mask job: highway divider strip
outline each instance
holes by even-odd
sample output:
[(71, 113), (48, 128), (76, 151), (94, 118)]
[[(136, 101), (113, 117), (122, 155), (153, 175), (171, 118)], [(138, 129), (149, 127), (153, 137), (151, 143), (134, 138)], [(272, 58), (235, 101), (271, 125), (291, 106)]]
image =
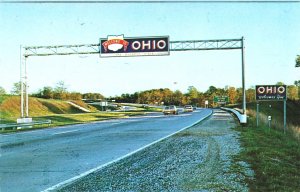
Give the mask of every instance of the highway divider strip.
[(114, 160), (101, 165), (95, 168), (89, 170), (79, 175), (64, 181), (53, 186), (42, 191), (43, 192), (47, 192), (56, 191), (60, 189), (77, 181), (83, 177), (100, 170), (107, 166), (111, 165), (134, 154), (145, 149), (146, 148), (157, 143), (170, 137), (180, 132), (197, 124), (211, 116), (213, 114), (213, 110), (211, 110), (209, 114), (206, 116), (200, 119), (194, 123), (181, 129), (162, 138), (157, 140), (138, 149), (125, 155), (118, 158)]

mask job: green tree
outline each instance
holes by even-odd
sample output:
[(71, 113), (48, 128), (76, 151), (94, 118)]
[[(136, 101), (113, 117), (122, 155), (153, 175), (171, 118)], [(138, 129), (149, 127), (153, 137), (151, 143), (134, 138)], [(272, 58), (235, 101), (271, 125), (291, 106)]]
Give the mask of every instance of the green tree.
[(0, 95), (5, 95), (6, 93), (5, 89), (4, 88), (0, 86)]
[(229, 101), (231, 104), (235, 104), (237, 100), (237, 92), (235, 87), (229, 87), (228, 90)]
[(297, 55), (295, 62), (296, 62), (296, 67), (300, 67), (300, 55)]
[(216, 95), (217, 89), (215, 86), (210, 86), (207, 92), (206, 93), (210, 95), (213, 95), (215, 93)]
[(160, 104), (162, 101), (162, 96), (163, 96), (161, 92), (158, 90), (155, 89), (151, 91), (150, 102), (153, 104)]
[(198, 98), (198, 91), (194, 86), (190, 86), (188, 87), (188, 91), (187, 95), (191, 98), (193, 99)]
[(54, 89), (54, 93), (53, 97), (56, 99), (66, 100), (68, 96), (67, 88), (64, 82), (63, 81), (59, 81)]
[(142, 92), (141, 91), (138, 95), (138, 97), (137, 102), (143, 104), (151, 104), (149, 103), (150, 97), (150, 93), (146, 91)]
[(105, 98), (102, 94), (98, 93), (85, 93), (82, 95), (83, 99), (94, 100), (104, 99)]
[(173, 98), (174, 94), (173, 91), (169, 90), (171, 89), (166, 88), (164, 89), (162, 89), (160, 90), (162, 94), (163, 98), (162, 99), (162, 103), (163, 101), (165, 106), (166, 105), (174, 104), (174, 96)]
[(200, 106), (198, 107), (203, 106), (204, 106), (205, 100), (204, 94), (202, 92), (198, 92), (198, 97), (196, 106)]
[(176, 105), (182, 105), (183, 104), (183, 100), (184, 96), (182, 92), (178, 90), (176, 90), (173, 94), (172, 98), (173, 96), (173, 104)]
[(298, 80), (294, 82), (294, 85), (297, 86), (298, 92), (298, 99), (300, 99), (300, 80)]
[[(11, 94), (16, 95), (20, 95), (21, 93), (21, 82), (17, 82), (13, 84), (13, 87), (11, 91)], [(25, 86), (24, 87), (25, 89)]]
[(190, 101), (190, 104), (194, 105), (198, 104), (199, 94), (198, 90), (193, 86), (189, 86), (188, 89), (188, 91), (186, 95), (187, 95)]
[(248, 88), (250, 89), (246, 90), (246, 101), (249, 102), (253, 102), (257, 99), (255, 98), (256, 96), (256, 92), (254, 88)]
[(41, 91), (40, 89), (40, 97), (48, 99), (53, 99), (54, 95), (54, 92), (52, 87), (46, 86), (48, 87), (44, 87)]
[(59, 81), (56, 86), (55, 88), (55, 92), (64, 93), (62, 92), (67, 92), (67, 87), (64, 82), (65, 81)]
[(242, 88), (238, 88), (236, 89), (237, 93), (237, 101), (236, 102), (238, 103), (242, 103), (243, 101), (243, 89)]
[(298, 94), (298, 87), (294, 85), (289, 85), (291, 86), (287, 86), (287, 93), (288, 99), (294, 100), (298, 100), (299, 99)]
[(68, 94), (68, 99), (75, 100), (81, 100), (82, 98), (82, 97), (81, 93), (77, 92), (72, 92)]

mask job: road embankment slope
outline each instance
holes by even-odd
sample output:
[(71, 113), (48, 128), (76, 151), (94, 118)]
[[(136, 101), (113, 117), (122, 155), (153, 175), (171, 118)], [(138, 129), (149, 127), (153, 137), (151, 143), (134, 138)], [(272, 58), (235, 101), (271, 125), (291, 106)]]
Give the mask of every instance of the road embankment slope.
[[(87, 105), (81, 101), (73, 101), (72, 104), (66, 102), (66, 101), (50, 99), (44, 99), (32, 97), (29, 97), (29, 107), (30, 105), (29, 113), (30, 117), (36, 117), (53, 115), (58, 114), (73, 114), (87, 112), (82, 109), (84, 108), (96, 111), (96, 109), (92, 107), (91, 109), (89, 107), (91, 107)], [(16, 119), (20, 117), (20, 96), (12, 96), (6, 95), (8, 96), (0, 96), (0, 118), (4, 121), (10, 121), (14, 122)], [(73, 105), (78, 104), (75, 106)]]
[(253, 177), (253, 172), (245, 162), (235, 162), (232, 157), (240, 152), (239, 134), (231, 128), (237, 126), (233, 118), (226, 112), (215, 110), (213, 115), (208, 119), (194, 126), (151, 146), (116, 163), (106, 167), (85, 177), (78, 181), (62, 188), (60, 191), (197, 191), (201, 190), (218, 191), (248, 191), (248, 187), (245, 180)]

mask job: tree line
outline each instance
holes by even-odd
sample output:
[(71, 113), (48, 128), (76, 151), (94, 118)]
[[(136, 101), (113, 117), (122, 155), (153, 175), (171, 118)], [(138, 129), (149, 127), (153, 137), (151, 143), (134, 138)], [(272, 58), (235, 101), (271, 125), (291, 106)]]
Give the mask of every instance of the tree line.
[[(214, 96), (229, 96), (230, 101), (229, 102), (233, 104), (238, 103), (242, 101), (242, 88), (227, 87), (223, 88), (218, 88), (214, 86), (210, 86), (206, 92), (201, 92), (197, 90), (194, 86), (189, 86), (186, 93), (182, 93), (180, 90), (173, 91), (167, 88), (163, 89), (154, 89), (138, 92), (131, 94), (123, 94), (119, 96), (111, 98), (117, 101), (117, 102), (132, 103), (148, 104), (155, 105), (182, 105), (180, 106), (186, 105), (203, 106), (206, 100), (210, 101), (210, 105), (213, 105), (213, 100)], [(247, 90), (247, 95), (248, 99), (255, 100), (255, 91), (256, 90), (252, 89)]]
[[(208, 90), (204, 93), (200, 92), (194, 87), (190, 86), (187, 93), (182, 93), (181, 91), (177, 90), (173, 92), (169, 89), (155, 89), (139, 92), (132, 94), (122, 94), (121, 96), (113, 97), (108, 98), (120, 102), (159, 104), (163, 103), (165, 104), (186, 105), (184, 104), (202, 105), (204, 100), (213, 100), (213, 96), (219, 96), (228, 95), (230, 104), (239, 103), (242, 101), (242, 89), (233, 87), (217, 88), (211, 85)], [(56, 86), (53, 88), (49, 86), (44, 87), (36, 93), (32, 94), (32, 96), (48, 99), (74, 100), (87, 99), (106, 99), (103, 95), (99, 93), (88, 93), (82, 94), (78, 92), (69, 92), (63, 81), (59, 81)], [(294, 81), (294, 85), (287, 85), (287, 91), (288, 99), (295, 100), (299, 101), (300, 95), (300, 80)], [(254, 86), (246, 91), (246, 98), (247, 102), (251, 102), (255, 101), (255, 91)], [(14, 83), (11, 93), (13, 95), (21, 95), (21, 82), (16, 82), (18, 83)], [(297, 55), (295, 60), (296, 66), (300, 67), (300, 55)], [(6, 95), (7, 93), (5, 89), (0, 86), (0, 95)], [(283, 84), (281, 81), (276, 84)]]
[[(49, 99), (68, 100), (75, 100), (88, 99), (97, 100), (106, 98), (101, 94), (99, 93), (86, 93), (72, 92), (68, 91), (67, 87), (63, 81), (59, 81), (56, 85), (55, 87), (47, 86), (44, 87), (38, 90), (36, 93), (30, 94), (31, 96), (40, 98)], [(21, 93), (21, 82), (17, 82), (13, 84), (13, 87), (10, 93), (12, 95), (20, 95)], [(0, 95), (4, 95), (7, 94), (5, 90), (5, 89), (0, 86)]]
[(79, 92), (69, 92), (67, 89), (67, 87), (63, 81), (59, 81), (56, 86), (56, 87), (53, 88), (48, 86), (41, 89), (36, 93), (31, 96), (33, 96), (41, 98), (50, 99), (69, 100), (77, 100), (88, 99), (97, 100), (106, 98), (101, 94), (99, 93), (85, 93), (83, 94)]
[[(229, 96), (229, 102), (226, 104), (231, 104), (242, 103), (242, 88), (236, 88), (231, 86), (227, 86), (224, 88), (218, 88), (214, 86), (210, 86), (207, 91), (203, 92), (199, 91), (193, 86), (188, 87), (186, 94), (178, 90), (173, 91), (168, 88), (154, 89), (144, 91), (136, 92), (132, 94), (123, 94), (119, 96), (106, 98), (100, 93), (89, 93), (69, 92), (64, 82), (60, 81), (53, 87), (48, 86), (44, 87), (35, 93), (30, 95), (35, 97), (47, 99), (72, 100), (79, 100), (83, 99), (94, 100), (105, 99), (110, 100), (114, 100), (121, 103), (138, 103), (142, 104), (163, 105), (185, 105), (204, 106), (205, 101), (208, 99), (210, 106), (216, 106), (217, 104), (212, 102), (215, 96)], [(294, 85), (287, 85), (287, 91), (288, 99), (295, 100), (299, 101), (300, 89), (300, 80), (294, 82)], [(253, 87), (246, 90), (246, 98), (247, 102), (255, 102), (255, 88)], [(15, 83), (11, 92), (12, 95), (20, 95), (21, 91), (21, 83)], [(0, 86), (0, 95), (6, 94), (5, 90)], [(278, 82), (277, 85), (283, 85), (283, 82)]]
[[(154, 105), (185, 105), (204, 106), (205, 101), (208, 99), (210, 106), (215, 106), (218, 104), (213, 102), (215, 96), (228, 96), (229, 100), (228, 104), (233, 104), (242, 103), (243, 95), (242, 88), (238, 88), (227, 86), (224, 88), (218, 88), (214, 86), (210, 86), (207, 91), (203, 92), (198, 91), (194, 86), (190, 86), (187, 90), (187, 92), (183, 94), (180, 90), (173, 91), (167, 88), (163, 89), (154, 89), (138, 92), (131, 94), (123, 94), (120, 96), (110, 98), (118, 102), (129, 103), (151, 104)], [(295, 81), (294, 85), (287, 85), (287, 93), (288, 99), (293, 100), (299, 100), (300, 86), (300, 80)], [(246, 90), (246, 98), (247, 102), (255, 102), (256, 98), (255, 97), (256, 92), (254, 87), (253, 87)], [(283, 82), (278, 82), (277, 85), (283, 85)]]

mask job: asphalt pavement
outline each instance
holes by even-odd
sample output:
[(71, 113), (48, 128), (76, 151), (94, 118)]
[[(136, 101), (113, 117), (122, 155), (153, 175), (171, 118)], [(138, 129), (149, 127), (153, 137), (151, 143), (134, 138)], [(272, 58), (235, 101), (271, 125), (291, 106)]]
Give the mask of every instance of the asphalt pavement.
[(69, 126), (40, 130), (11, 134), (0, 134), (0, 192), (37, 191), (42, 191), (74, 177), (79, 177), (85, 173), (119, 159), (184, 128), (190, 126), (211, 113), (210, 109), (202, 109), (191, 113), (184, 113), (172, 116), (164, 116), (160, 113), (155, 113), (141, 117), (133, 117), (126, 119), (111, 120), (107, 121)]
[(122, 160), (103, 168), (64, 186), (57, 191), (62, 192), (86, 191), (93, 192), (137, 192), (144, 191), (159, 192), (166, 191), (171, 192), (228, 191), (249, 192), (248, 181), (253, 179), (254, 173), (249, 164), (234, 157), (242, 150), (239, 140), (239, 132), (234, 129), (237, 125), (237, 121), (227, 112), (216, 109), (212, 115), (204, 121), (150, 146)]

